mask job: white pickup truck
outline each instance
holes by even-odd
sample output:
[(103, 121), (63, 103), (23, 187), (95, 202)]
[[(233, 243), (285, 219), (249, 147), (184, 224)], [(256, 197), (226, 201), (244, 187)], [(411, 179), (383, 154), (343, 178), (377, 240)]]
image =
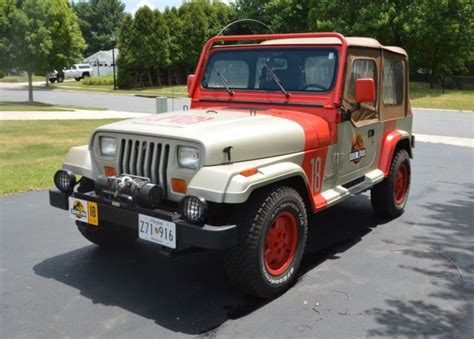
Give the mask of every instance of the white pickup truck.
[(65, 69), (61, 72), (54, 71), (48, 74), (48, 78), (51, 83), (57, 82), (61, 82), (65, 79), (69, 79), (73, 78), (77, 81), (91, 76), (93, 71), (92, 65), (88, 64), (77, 64)]

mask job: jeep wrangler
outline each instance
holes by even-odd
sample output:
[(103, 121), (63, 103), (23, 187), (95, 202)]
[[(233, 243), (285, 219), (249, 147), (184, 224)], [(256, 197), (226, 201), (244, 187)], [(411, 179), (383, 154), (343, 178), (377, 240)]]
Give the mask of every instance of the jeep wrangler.
[(247, 293), (264, 298), (272, 298), (282, 293), (295, 282), (305, 248), (309, 217), (352, 196), (370, 190), (373, 211), (379, 218), (394, 218), (402, 213), (407, 201), (411, 177), (410, 161), (414, 144), (408, 88), (408, 60), (406, 52), (398, 47), (388, 47), (371, 38), (346, 38), (337, 33), (301, 33), (213, 37), (205, 44), (194, 74), (188, 77), (190, 109), (117, 122), (96, 129), (87, 145), (72, 148), (53, 178), (57, 189), (50, 190), (50, 204), (68, 211), (85, 238), (104, 248), (122, 248), (133, 245), (137, 238), (156, 243), (165, 254), (176, 255), (197, 248), (225, 250), (225, 265), (230, 281)]

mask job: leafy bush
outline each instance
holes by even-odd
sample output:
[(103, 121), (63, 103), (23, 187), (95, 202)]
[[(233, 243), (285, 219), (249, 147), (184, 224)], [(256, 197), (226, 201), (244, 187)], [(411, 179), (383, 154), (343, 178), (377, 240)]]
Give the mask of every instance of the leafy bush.
[(107, 76), (95, 77), (89, 77), (83, 80), (82, 84), (85, 85), (113, 85), (113, 75), (105, 75)]

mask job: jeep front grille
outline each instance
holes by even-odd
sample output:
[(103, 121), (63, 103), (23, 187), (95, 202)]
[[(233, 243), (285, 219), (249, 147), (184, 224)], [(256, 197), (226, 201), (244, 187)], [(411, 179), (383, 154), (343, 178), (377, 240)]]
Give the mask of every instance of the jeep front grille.
[(166, 197), (167, 195), (167, 171), (170, 147), (170, 145), (157, 142), (152, 142), (128, 138), (126, 139), (121, 139), (121, 143), (119, 165), (120, 173), (124, 173), (146, 177), (150, 178), (152, 183), (160, 185), (163, 189)]

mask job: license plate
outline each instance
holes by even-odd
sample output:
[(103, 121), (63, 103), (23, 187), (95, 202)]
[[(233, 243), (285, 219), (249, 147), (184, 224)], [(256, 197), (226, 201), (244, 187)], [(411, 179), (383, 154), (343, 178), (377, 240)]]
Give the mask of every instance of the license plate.
[(138, 223), (138, 232), (139, 238), (162, 245), (168, 247), (175, 249), (176, 247), (176, 224), (164, 220), (141, 214), (139, 214)]
[(93, 202), (75, 198), (69, 196), (69, 213), (71, 217), (75, 220), (84, 222), (95, 226), (99, 225), (98, 207), (96, 202)]

